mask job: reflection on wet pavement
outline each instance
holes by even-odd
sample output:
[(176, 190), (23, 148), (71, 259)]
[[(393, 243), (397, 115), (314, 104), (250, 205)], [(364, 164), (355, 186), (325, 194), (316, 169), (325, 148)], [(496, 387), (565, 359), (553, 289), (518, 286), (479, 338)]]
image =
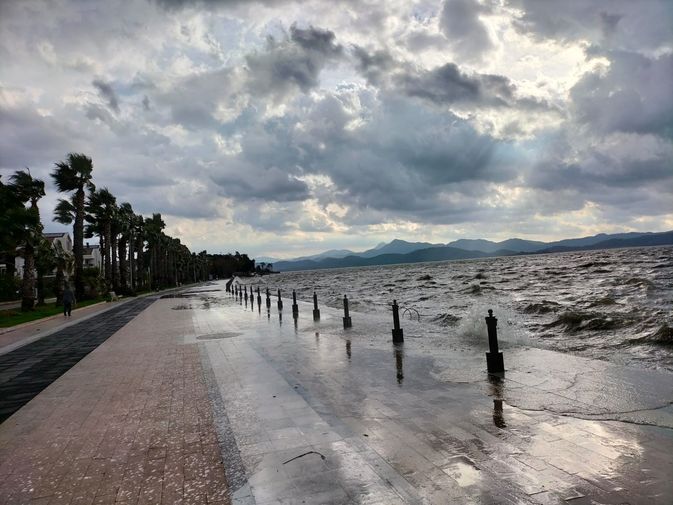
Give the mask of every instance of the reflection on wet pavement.
[(234, 298), (223, 292), (210, 310), (191, 310), (197, 336), (185, 336), (185, 341), (199, 341), (212, 371), (213, 403), (221, 402), (218, 423), (227, 467), (244, 469), (244, 477), (235, 481), (233, 500), (235, 504), (325, 503), (344, 504), (550, 503), (669, 504), (673, 498), (673, 416), (671, 375), (637, 370), (540, 350), (508, 348), (506, 377), (487, 376), (483, 350), (460, 346), (441, 354), (427, 342), (412, 321), (405, 320), (405, 344), (393, 347), (387, 317), (359, 316), (354, 327), (344, 332), (339, 311), (323, 308), (320, 321), (310, 318), (312, 303), (300, 302), (300, 315), (291, 326), (282, 325), (281, 314), (274, 309), (278, 322), (241, 308)]

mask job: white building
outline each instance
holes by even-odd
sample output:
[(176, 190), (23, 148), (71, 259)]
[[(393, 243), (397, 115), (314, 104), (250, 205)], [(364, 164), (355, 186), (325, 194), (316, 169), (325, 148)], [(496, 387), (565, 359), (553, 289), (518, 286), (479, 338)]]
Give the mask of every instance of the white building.
[(100, 246), (96, 244), (91, 245), (87, 242), (84, 247), (83, 252), (83, 262), (84, 268), (96, 268), (101, 271), (102, 263), (102, 259), (101, 255)]
[[(68, 232), (62, 232), (58, 233), (43, 233), (44, 238), (50, 242), (53, 248), (56, 241), (60, 244), (63, 250), (72, 254), (73, 247), (72, 246), (72, 241)], [(18, 255), (15, 259), (15, 271), (17, 276), (22, 277), (23, 275), (23, 271), (24, 259)]]

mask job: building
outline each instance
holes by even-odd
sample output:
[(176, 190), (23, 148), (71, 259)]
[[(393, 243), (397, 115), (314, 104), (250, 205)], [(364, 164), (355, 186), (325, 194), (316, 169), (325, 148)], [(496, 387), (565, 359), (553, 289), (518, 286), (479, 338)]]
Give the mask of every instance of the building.
[[(55, 243), (59, 243), (62, 249), (67, 252), (72, 254), (73, 248), (72, 240), (68, 232), (62, 232), (58, 233), (44, 233), (43, 236), (46, 240), (50, 242), (53, 248)], [(18, 277), (23, 277), (23, 272), (24, 258), (18, 255), (15, 259), (15, 272)]]
[(87, 242), (84, 247), (83, 252), (83, 262), (84, 268), (96, 268), (101, 271), (102, 263), (102, 258), (99, 244), (93, 244), (91, 245)]

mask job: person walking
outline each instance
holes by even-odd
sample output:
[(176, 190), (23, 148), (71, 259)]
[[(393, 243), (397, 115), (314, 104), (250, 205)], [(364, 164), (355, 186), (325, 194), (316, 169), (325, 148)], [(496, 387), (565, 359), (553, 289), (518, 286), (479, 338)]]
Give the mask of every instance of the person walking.
[(76, 301), (75, 296), (69, 285), (66, 286), (63, 294), (63, 298), (64, 316), (71, 317), (72, 306)]

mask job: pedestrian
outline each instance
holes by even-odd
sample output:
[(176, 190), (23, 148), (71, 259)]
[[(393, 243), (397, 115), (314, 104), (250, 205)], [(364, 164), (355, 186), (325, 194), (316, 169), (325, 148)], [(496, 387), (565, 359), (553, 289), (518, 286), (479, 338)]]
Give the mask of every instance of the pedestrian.
[(76, 302), (75, 296), (69, 285), (66, 285), (63, 295), (64, 316), (70, 317), (73, 304)]

